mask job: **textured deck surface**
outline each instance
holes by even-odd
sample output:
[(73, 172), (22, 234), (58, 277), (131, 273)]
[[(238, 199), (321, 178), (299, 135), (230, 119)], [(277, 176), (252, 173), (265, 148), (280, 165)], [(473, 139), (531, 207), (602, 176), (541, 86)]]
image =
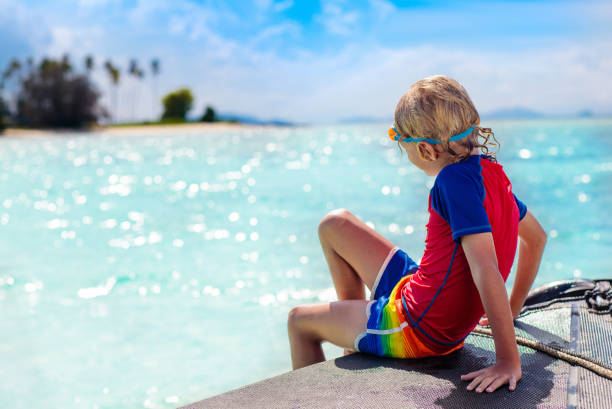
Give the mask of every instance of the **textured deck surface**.
[[(415, 360), (378, 358), (363, 354), (354, 354), (300, 369), (188, 405), (184, 409), (234, 408), (454, 408), (612, 408), (612, 381), (604, 379), (585, 369), (576, 367), (519, 345), (522, 361), (523, 377), (515, 392), (509, 392), (506, 387), (492, 393), (477, 394), (466, 390), (467, 382), (460, 381), (460, 375), (494, 363), (494, 347), (492, 338), (472, 333), (467, 339), (464, 348), (448, 356)], [(606, 365), (611, 364), (612, 320), (609, 315), (596, 315), (588, 312), (581, 302), (571, 307), (570, 303), (554, 305), (546, 309), (530, 312), (516, 320), (517, 335), (539, 340), (554, 347), (584, 354)]]

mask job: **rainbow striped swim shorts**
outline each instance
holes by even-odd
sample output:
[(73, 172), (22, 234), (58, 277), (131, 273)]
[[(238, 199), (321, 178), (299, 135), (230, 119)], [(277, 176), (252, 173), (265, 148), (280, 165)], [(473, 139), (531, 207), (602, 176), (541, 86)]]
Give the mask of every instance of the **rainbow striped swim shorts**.
[[(366, 312), (368, 318), (366, 331), (359, 334), (354, 341), (355, 350), (379, 356), (401, 358), (416, 358), (443, 355), (433, 351), (418, 338), (413, 328), (409, 326), (404, 317), (399, 290), (411, 279), (413, 273), (418, 269), (418, 265), (402, 250), (396, 247), (391, 250), (383, 263), (373, 286), (371, 300), (367, 305)], [(445, 353), (446, 354), (462, 347), (463, 342)]]

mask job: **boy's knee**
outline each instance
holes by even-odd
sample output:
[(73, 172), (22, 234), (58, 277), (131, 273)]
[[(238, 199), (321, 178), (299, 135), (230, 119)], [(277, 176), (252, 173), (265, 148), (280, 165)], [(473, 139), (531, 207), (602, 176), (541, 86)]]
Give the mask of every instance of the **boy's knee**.
[(325, 234), (328, 232), (336, 229), (346, 222), (351, 214), (348, 210), (343, 208), (339, 208), (331, 211), (323, 218), (319, 224), (318, 229), (319, 237)]
[(288, 318), (288, 326), (289, 330), (295, 329), (299, 327), (299, 323), (300, 321), (303, 316), (303, 306), (295, 306), (289, 311)]

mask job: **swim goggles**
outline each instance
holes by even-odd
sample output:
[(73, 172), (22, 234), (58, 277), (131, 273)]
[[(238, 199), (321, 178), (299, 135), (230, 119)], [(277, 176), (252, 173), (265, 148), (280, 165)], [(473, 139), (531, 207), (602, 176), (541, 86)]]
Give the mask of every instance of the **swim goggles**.
[[(439, 144), (443, 142), (435, 139), (429, 138), (415, 138), (408, 136), (402, 137), (396, 129), (395, 126), (389, 128), (388, 134), (390, 139), (395, 141), (414, 142), (424, 141), (433, 144)], [(449, 142), (458, 140), (463, 138), (471, 134), (476, 127), (476, 123), (460, 134), (458, 134), (450, 137)]]

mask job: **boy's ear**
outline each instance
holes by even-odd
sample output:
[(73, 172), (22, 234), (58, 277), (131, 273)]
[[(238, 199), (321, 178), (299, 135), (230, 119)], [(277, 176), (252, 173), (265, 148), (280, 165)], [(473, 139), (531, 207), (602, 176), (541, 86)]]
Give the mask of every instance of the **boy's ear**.
[(419, 156), (422, 160), (429, 161), (434, 161), (438, 159), (438, 153), (436, 149), (430, 144), (422, 141), (417, 143), (417, 151)]

